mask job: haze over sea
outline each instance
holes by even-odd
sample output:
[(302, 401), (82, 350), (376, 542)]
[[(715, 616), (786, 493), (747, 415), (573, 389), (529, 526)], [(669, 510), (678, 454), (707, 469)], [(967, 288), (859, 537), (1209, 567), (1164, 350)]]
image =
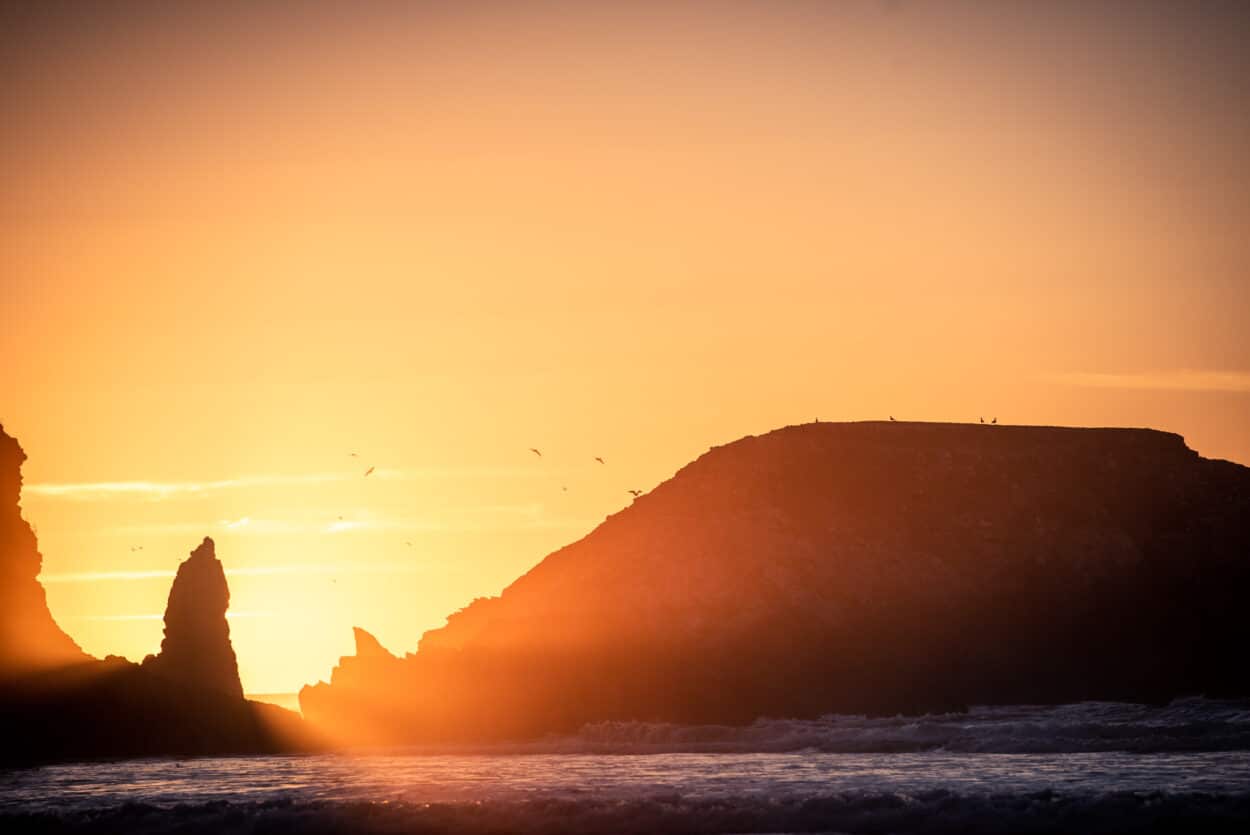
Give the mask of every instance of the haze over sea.
[(313, 832), (650, 832), (677, 833), (764, 832), (1082, 832), (1239, 831), (1250, 812), (1250, 703), (1187, 698), (1159, 707), (1094, 702), (1053, 707), (992, 707), (939, 716), (873, 718), (831, 715), (818, 720), (762, 720), (742, 728), (609, 722), (587, 727), (578, 735), (509, 746), (445, 748), (312, 756), (157, 759), (52, 766), (8, 772), (0, 780), (0, 828), (41, 831), (218, 832), (308, 831)]

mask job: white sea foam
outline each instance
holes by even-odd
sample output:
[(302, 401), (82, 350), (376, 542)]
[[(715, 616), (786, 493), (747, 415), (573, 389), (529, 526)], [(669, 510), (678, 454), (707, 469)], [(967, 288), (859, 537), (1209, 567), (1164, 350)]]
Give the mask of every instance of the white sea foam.
[(582, 753), (740, 752), (776, 753), (807, 750), (831, 753), (875, 753), (940, 751), (978, 753), (1065, 753), (1127, 751), (1142, 753), (1165, 752), (1250, 750), (1250, 702), (1189, 698), (1162, 707), (1100, 701), (1056, 706), (976, 707), (965, 713), (918, 716), (877, 717), (832, 715), (813, 720), (761, 719), (745, 726), (698, 725), (634, 722), (605, 722), (588, 725), (577, 734), (508, 748), (516, 751)]

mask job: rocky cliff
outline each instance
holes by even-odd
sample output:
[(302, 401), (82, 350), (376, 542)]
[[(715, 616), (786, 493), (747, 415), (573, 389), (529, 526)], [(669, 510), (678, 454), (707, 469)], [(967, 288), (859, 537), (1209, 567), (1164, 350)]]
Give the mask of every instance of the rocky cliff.
[(216, 556), (214, 541), (206, 536), (203, 541), (179, 567), (171, 588), (164, 617), (164, 636), (159, 654), (145, 659), (144, 668), (159, 676), (197, 688), (202, 688), (242, 699), (243, 695), (235, 654), (230, 639), (226, 613), (229, 606), (229, 590), (222, 565)]
[(87, 661), (89, 657), (55, 624), (46, 602), (45, 593), (37, 578), (41, 570), (42, 559), (33, 530), (22, 516), (19, 502), (22, 482), (21, 465), (27, 458), (20, 445), (0, 427), (0, 680), (46, 668)]
[(349, 729), (364, 741), (522, 736), (572, 728), (606, 718), (736, 723), (764, 715), (945, 710), (973, 703), (1048, 702), (1088, 699), (1162, 700), (1185, 693), (1250, 694), (1250, 672), (1240, 661), (1250, 633), (1243, 611), (1250, 588), (1250, 468), (1201, 458), (1178, 436), (1158, 431), (897, 423), (822, 424), (794, 426), (711, 450), (581, 540), (548, 556), (496, 598), (478, 600), (421, 639), (418, 652), (401, 660), (371, 652), (343, 661), (329, 682), (305, 688), (300, 697), (305, 717), (329, 729)]

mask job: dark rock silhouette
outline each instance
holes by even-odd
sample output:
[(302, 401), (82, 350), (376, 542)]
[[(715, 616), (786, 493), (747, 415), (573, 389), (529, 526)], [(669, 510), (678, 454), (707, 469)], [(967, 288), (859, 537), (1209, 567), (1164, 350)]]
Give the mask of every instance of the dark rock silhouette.
[(112, 655), (101, 662), (84, 654), (54, 622), (37, 578), (41, 561), (33, 531), (19, 514), (20, 466), (25, 457), (16, 441), (0, 430), (0, 741), (0, 766), (72, 759), (153, 755), (270, 752), (307, 749), (310, 741), (299, 715), (275, 706), (244, 700), (225, 616), (230, 594), (211, 540), (206, 539), (180, 567), (170, 594), (162, 652), (139, 665)]
[(27, 457), (20, 445), (0, 426), (0, 680), (48, 668), (85, 661), (89, 658), (55, 623), (48, 608), (44, 590), (37, 580), (42, 563), (34, 532), (20, 513), (21, 466)]
[(1250, 632), (1244, 609), (1250, 590), (1250, 468), (1201, 458), (1176, 435), (1149, 430), (1059, 428), (871, 422), (790, 427), (711, 450), (579, 541), (552, 554), (495, 598), (477, 600), (421, 639), (417, 652), (398, 660), (358, 636), (358, 656), (343, 659), (330, 681), (302, 689), (301, 706), (309, 721), (363, 742), (495, 739), (574, 730), (585, 722), (618, 719), (735, 723), (761, 716), (812, 716), (827, 712), (893, 713), (959, 709), (972, 703), (1028, 703), (1099, 699), (1154, 701), (1191, 693), (1250, 695), (1250, 669), (1241, 660)]
[(236, 659), (230, 640), (226, 614), (229, 604), (229, 592), (223, 568), (216, 556), (213, 539), (206, 537), (203, 541), (179, 567), (172, 585), (164, 618), (165, 628), (159, 655), (146, 658), (143, 667), (155, 674), (190, 686), (218, 692), (241, 699), (243, 695)]

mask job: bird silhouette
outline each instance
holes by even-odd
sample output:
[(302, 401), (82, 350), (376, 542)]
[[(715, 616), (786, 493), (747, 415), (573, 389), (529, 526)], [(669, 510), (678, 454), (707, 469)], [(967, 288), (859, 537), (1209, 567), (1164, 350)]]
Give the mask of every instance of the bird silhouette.
[(131, 553), (132, 552), (143, 550), (143, 546), (132, 546), (130, 549)]
[(605, 462), (603, 458), (597, 456), (593, 459), (602, 465), (606, 463)]
[(405, 541), (405, 543), (404, 544), (409, 547), (413, 546), (412, 545), (411, 541)]
[(997, 419), (998, 418), (994, 417), (991, 422), (991, 424), (997, 424)]
[(354, 458), (358, 457), (358, 453), (354, 452), (349, 452), (349, 456)]
[(534, 448), (529, 448), (529, 452), (530, 451), (540, 458), (542, 457), (542, 454), (538, 449)]
[(375, 471), (375, 467), (371, 466), (365, 471), (364, 476), (367, 477)]
[(889, 418), (890, 421), (893, 422), (895, 421), (895, 417), (892, 415), (890, 415)]
[(985, 422), (983, 417), (980, 417), (980, 423), (982, 424), (986, 423)]
[(561, 486), (562, 492), (566, 492), (568, 491), (568, 487), (566, 486)]
[(627, 491), (636, 498), (642, 494), (642, 490), (631, 489)]

